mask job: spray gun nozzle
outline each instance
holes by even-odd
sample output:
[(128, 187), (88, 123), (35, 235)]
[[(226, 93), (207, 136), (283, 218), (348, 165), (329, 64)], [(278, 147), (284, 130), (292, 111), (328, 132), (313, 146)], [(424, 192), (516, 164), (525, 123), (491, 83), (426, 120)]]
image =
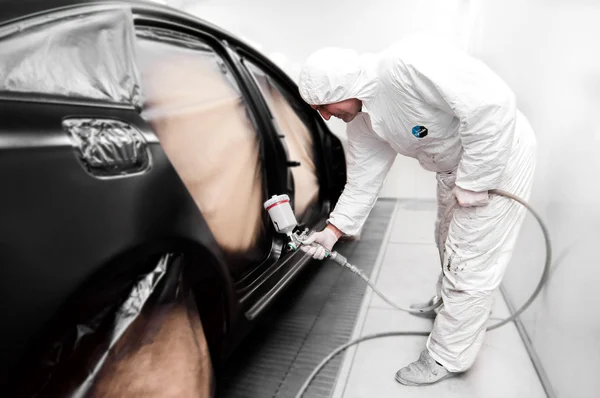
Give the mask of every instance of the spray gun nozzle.
[(288, 249), (291, 251), (297, 251), (299, 247), (296, 242), (297, 240), (294, 236), (295, 234), (290, 232), (290, 233), (287, 234), (289, 240), (287, 244)]

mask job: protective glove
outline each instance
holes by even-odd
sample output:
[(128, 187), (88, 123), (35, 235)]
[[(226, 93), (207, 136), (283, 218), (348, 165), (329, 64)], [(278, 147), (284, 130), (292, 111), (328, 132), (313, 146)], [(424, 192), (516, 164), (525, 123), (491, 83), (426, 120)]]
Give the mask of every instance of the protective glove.
[(476, 192), (460, 188), (459, 186), (456, 186), (453, 191), (458, 203), (462, 207), (478, 207), (487, 205), (489, 202), (489, 198), (488, 191)]
[(315, 232), (306, 239), (301, 247), (302, 250), (310, 255), (315, 259), (321, 260), (325, 257), (327, 253), (331, 252), (333, 247), (338, 240), (338, 238), (335, 233), (328, 228), (326, 228), (319, 232)]

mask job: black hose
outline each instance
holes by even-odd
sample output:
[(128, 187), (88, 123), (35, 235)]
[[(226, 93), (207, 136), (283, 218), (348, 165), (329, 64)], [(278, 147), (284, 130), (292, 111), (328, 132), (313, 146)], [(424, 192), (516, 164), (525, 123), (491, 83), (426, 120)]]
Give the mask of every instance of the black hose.
[[(516, 201), (522, 205), (534, 216), (540, 227), (545, 241), (546, 251), (546, 256), (544, 268), (538, 284), (536, 288), (527, 301), (516, 311), (511, 316), (488, 327), (486, 330), (489, 331), (496, 329), (514, 320), (529, 307), (539, 294), (548, 279), (552, 260), (552, 251), (549, 233), (545, 224), (538, 213), (524, 200), (510, 193), (497, 189), (489, 190), (489, 193), (505, 197)], [(350, 347), (365, 341), (380, 338), (396, 336), (428, 336), (431, 332), (417, 331), (394, 331), (367, 335), (351, 341), (339, 347), (330, 353), (313, 371), (309, 376), (295, 397), (300, 398), (303, 396), (312, 381), (327, 363), (337, 355)]]

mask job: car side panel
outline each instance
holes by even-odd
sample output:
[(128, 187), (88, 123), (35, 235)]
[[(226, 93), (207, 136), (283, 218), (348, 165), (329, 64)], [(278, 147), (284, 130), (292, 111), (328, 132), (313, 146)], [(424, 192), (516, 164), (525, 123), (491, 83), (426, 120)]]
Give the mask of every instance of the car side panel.
[[(39, 331), (67, 298), (105, 265), (127, 252), (136, 252), (135, 256), (141, 258), (176, 248), (186, 242), (193, 246), (205, 246), (214, 252), (214, 258), (220, 258), (217, 246), (195, 204), (153, 135), (135, 111), (19, 102), (2, 102), (3, 120), (0, 129), (0, 180), (3, 186), (0, 196), (0, 307), (4, 320), (0, 333), (0, 369), (3, 373), (20, 355)], [(151, 154), (151, 167), (146, 173), (117, 178), (101, 179), (91, 175), (84, 168), (62, 126), (64, 117), (113, 118), (137, 127), (145, 137)], [(230, 290), (227, 295), (231, 305), (234, 297)], [(228, 278), (228, 273), (221, 271), (222, 278)]]

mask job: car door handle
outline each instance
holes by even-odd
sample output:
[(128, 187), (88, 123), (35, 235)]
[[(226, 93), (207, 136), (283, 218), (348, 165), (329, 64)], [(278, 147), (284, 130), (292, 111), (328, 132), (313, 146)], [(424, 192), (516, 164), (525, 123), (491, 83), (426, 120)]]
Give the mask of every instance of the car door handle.
[(123, 177), (141, 173), (150, 169), (151, 157), (147, 143), (142, 134), (137, 128), (123, 121), (101, 118), (71, 118), (63, 120), (63, 127), (68, 134), (82, 164), (88, 173), (99, 178), (108, 178)]

